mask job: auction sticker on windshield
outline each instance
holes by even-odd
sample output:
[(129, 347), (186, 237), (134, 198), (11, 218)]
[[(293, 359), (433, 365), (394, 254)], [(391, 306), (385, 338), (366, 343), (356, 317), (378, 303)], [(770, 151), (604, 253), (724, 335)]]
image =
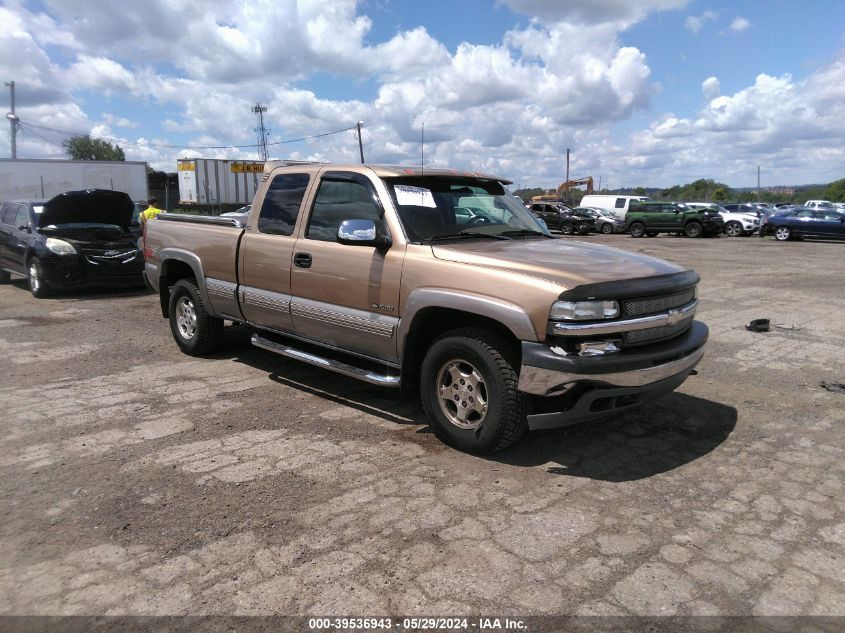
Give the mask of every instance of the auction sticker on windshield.
[(402, 206), (420, 206), (432, 208), (436, 208), (436, 204), (433, 197), (431, 190), (419, 187), (403, 185), (394, 185), (394, 188), (398, 204)]

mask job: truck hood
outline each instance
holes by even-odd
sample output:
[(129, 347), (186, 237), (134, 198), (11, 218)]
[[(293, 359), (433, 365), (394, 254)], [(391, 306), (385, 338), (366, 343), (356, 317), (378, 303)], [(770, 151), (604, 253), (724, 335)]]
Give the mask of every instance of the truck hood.
[(585, 284), (634, 279), (681, 272), (684, 268), (656, 258), (597, 244), (559, 239), (470, 242), (458, 245), (432, 245), (434, 257), (444, 260), (511, 271), (551, 281), (569, 289)]
[(71, 224), (110, 224), (124, 227), (129, 226), (134, 208), (134, 204), (126, 193), (107, 190), (92, 189), (80, 191), (73, 191), (60, 194), (46, 202), (41, 213), (37, 215), (38, 228), (52, 225)]

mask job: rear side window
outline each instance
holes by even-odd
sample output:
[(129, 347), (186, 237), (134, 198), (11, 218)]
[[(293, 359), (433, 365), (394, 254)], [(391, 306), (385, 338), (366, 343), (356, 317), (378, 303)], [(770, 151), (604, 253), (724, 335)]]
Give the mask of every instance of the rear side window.
[(329, 174), (323, 177), (318, 189), (306, 234), (306, 238), (324, 241), (336, 241), (338, 228), (343, 220), (356, 219), (369, 219), (379, 223), (383, 214), (383, 210), (368, 179), (358, 174), (349, 173), (343, 174)]
[(259, 232), (264, 233), (283, 235), (292, 235), (299, 210), (309, 182), (309, 174), (281, 174), (274, 177), (269, 186), (260, 210), (257, 227)]
[(16, 212), (15, 205), (8, 203), (3, 203), (2, 208), (0, 211), (0, 221), (5, 224), (13, 224), (14, 222)]
[(615, 208), (619, 209), (623, 209), (625, 206), (626, 199), (624, 198), (617, 198), (615, 204)]
[(27, 226), (30, 224), (30, 220), (27, 205), (17, 205), (17, 211), (14, 222), (14, 226)]

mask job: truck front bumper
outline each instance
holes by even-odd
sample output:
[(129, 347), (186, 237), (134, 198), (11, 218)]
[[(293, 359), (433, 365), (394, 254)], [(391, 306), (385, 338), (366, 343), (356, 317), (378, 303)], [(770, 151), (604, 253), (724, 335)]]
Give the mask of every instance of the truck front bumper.
[(707, 326), (696, 320), (684, 334), (668, 342), (623, 351), (612, 355), (596, 356), (560, 355), (542, 343), (523, 342), (519, 390), (534, 396), (533, 413), (528, 416), (528, 425), (531, 430), (559, 427), (581, 422), (655, 399), (672, 391), (683, 383), (703, 356), (708, 333)]

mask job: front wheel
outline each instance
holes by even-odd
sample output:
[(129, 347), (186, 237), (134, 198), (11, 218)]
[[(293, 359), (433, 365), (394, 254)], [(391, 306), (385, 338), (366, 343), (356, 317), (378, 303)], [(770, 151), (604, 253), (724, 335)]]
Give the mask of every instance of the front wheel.
[(171, 291), (169, 303), (169, 322), (174, 339), (183, 352), (190, 355), (201, 355), (211, 353), (219, 349), (222, 342), (223, 332), (223, 320), (211, 315), (196, 285), (192, 280), (183, 279), (176, 282)]
[(785, 226), (780, 226), (775, 229), (774, 233), (775, 237), (778, 241), (785, 241), (789, 240), (792, 236), (792, 232), (790, 228)]
[(697, 238), (703, 236), (703, 229), (702, 225), (698, 222), (689, 222), (684, 229), (684, 233), (687, 237), (692, 238)]
[(724, 230), (726, 235), (730, 237), (738, 237), (742, 236), (744, 232), (741, 224), (735, 221), (731, 221), (726, 224)]
[(602, 223), (600, 230), (602, 234), (610, 234), (613, 232), (613, 228), (612, 224), (608, 223), (604, 223), (603, 225)]
[(465, 328), (446, 333), (436, 340), (426, 354), (421, 367), (420, 387), (422, 403), (436, 435), (445, 443), (463, 451), (479, 454), (493, 453), (518, 441), (527, 429), (527, 398), (517, 389), (518, 381), (517, 363), (509, 358), (507, 342), (492, 332), (474, 328)]
[(637, 238), (641, 238), (645, 233), (645, 227), (642, 223), (636, 222), (629, 227), (629, 233), (631, 237)]
[(49, 294), (49, 289), (44, 279), (43, 271), (40, 262), (37, 258), (33, 257), (29, 262), (27, 267), (28, 273), (27, 277), (30, 290), (32, 294), (35, 298), (46, 298)]
[(572, 235), (574, 232), (574, 225), (570, 222), (564, 222), (560, 224), (560, 229), (564, 235)]

